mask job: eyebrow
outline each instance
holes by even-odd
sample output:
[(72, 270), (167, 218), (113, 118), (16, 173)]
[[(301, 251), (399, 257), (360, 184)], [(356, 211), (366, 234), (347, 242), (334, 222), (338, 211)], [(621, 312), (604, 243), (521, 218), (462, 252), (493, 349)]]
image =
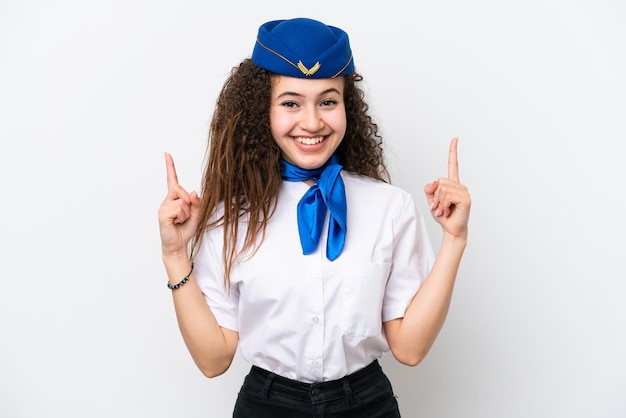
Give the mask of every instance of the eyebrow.
[[(281, 98), (285, 96), (291, 96), (301, 97), (305, 96), (301, 94), (296, 92), (286, 91), (276, 96), (277, 99)], [(328, 89), (323, 91), (317, 96), (321, 96), (326, 95), (333, 92), (337, 94), (341, 95), (341, 93), (338, 89), (334, 88), (330, 88)]]

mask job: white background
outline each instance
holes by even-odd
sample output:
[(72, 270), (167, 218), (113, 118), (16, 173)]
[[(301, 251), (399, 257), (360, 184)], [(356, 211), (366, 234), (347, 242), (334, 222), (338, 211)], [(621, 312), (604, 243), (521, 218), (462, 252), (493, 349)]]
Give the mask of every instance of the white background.
[(208, 126), (217, 93), (231, 68), (251, 53), (258, 26), (268, 20), (302, 16), (314, 17), (349, 31), (358, 71), (365, 75), (368, 100), (384, 135), (393, 182), (411, 192), (427, 217), (434, 246), (439, 244), (441, 232), (428, 213), (421, 186), (445, 174), (448, 140), (459, 134), (460, 174), (472, 193), (471, 239), (461, 268), (448, 321), (426, 360), (415, 369), (399, 365), (389, 355), (383, 359), (405, 417), (451, 418), (624, 417), (626, 413), (626, 299), (624, 164), (626, 153), (626, 3), (619, 0), (442, 1), (438, 2), (288, 1), (259, 2), (159, 1), (0, 0), (0, 417), (228, 417), (248, 365), (238, 356), (227, 374), (209, 381), (195, 368), (179, 334), (161, 260), (156, 211), (166, 191), (163, 151), (174, 154), (182, 185), (197, 190), (200, 180)]

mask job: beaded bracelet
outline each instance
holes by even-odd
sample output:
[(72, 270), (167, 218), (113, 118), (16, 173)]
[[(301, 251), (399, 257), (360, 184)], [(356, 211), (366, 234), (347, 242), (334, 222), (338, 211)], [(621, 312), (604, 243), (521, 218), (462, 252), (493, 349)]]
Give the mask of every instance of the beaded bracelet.
[(191, 269), (188, 275), (183, 278), (180, 282), (175, 285), (171, 285), (168, 280), (167, 286), (170, 290), (174, 290), (179, 288), (187, 282), (190, 277), (191, 273), (193, 272), (194, 264), (192, 261), (191, 268)]

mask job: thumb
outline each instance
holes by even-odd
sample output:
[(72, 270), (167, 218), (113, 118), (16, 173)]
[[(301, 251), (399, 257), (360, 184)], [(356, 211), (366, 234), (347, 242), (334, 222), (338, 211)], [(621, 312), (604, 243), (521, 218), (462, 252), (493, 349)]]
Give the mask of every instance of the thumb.
[(424, 186), (424, 191), (426, 195), (429, 200), (434, 196), (434, 194), (438, 187), (438, 182), (436, 181), (431, 182), (433, 183), (429, 183)]
[(195, 191), (194, 191), (189, 194), (190, 199), (190, 203), (193, 211), (194, 210), (199, 211), (202, 201), (201, 199)]

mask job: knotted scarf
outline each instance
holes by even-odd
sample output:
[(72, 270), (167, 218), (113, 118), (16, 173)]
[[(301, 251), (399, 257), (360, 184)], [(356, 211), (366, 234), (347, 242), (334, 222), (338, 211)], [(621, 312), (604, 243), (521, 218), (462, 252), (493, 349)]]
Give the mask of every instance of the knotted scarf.
[(327, 163), (318, 169), (310, 170), (303, 169), (281, 159), (283, 180), (292, 182), (310, 180), (315, 182), (302, 197), (297, 206), (297, 217), (299, 233), (303, 254), (310, 254), (317, 248), (324, 225), (327, 210), (331, 211), (330, 215), (326, 253), (327, 259), (334, 261), (340, 254), (345, 243), (347, 208), (345, 188), (340, 172), (343, 168), (338, 162), (338, 157), (334, 154)]

